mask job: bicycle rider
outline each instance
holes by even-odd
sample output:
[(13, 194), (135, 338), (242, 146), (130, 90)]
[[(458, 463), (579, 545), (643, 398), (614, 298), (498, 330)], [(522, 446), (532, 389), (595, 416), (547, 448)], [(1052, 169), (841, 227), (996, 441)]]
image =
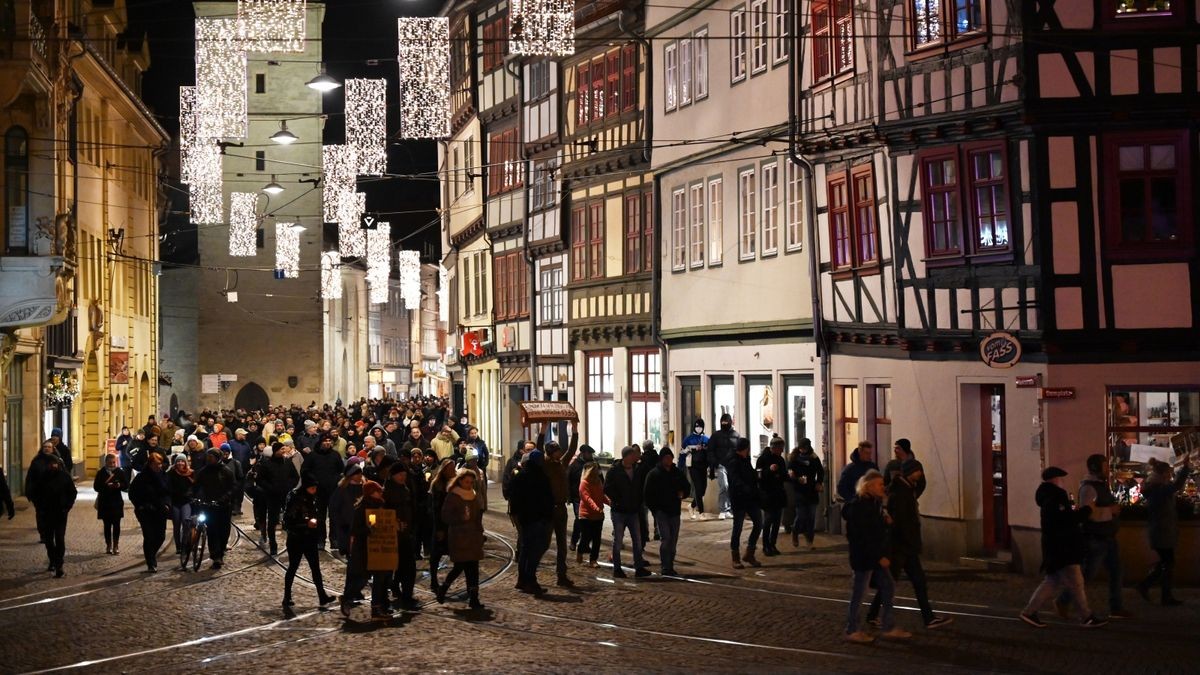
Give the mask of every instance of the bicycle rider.
[(233, 472), (222, 463), (222, 451), (211, 447), (205, 454), (205, 465), (197, 472), (193, 493), (195, 499), (209, 503), (201, 508), (206, 514), (209, 547), (213, 570), (222, 567), (231, 527), (231, 501), (235, 488), (235, 478)]

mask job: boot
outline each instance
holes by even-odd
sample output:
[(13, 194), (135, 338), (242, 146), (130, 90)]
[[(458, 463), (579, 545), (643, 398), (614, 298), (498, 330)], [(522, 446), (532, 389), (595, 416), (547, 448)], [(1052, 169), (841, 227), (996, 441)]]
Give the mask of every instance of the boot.
[(485, 607), (481, 602), (479, 598), (479, 586), (468, 587), (468, 606), (474, 610), (481, 610)]
[(799, 548), (799, 532), (793, 530), (792, 535), (792, 544), (794, 548)]
[(746, 552), (743, 558), (744, 562), (754, 567), (762, 567), (761, 563), (755, 557), (753, 548), (747, 548)]
[(448, 584), (444, 584), (442, 585), (436, 586), (435, 591), (436, 597), (436, 601), (440, 604), (444, 604), (448, 590)]
[(289, 593), (285, 593), (284, 597), (282, 601), (282, 607), (287, 608), (294, 606), (294, 603)]
[(584, 551), (581, 549), (577, 549), (576, 561), (577, 565), (582, 566), (584, 557)]
[(745, 569), (737, 550), (731, 550), (732, 561), (732, 565), (734, 569)]
[(556, 585), (560, 587), (571, 588), (575, 585), (571, 580), (566, 574), (562, 574), (557, 577)]

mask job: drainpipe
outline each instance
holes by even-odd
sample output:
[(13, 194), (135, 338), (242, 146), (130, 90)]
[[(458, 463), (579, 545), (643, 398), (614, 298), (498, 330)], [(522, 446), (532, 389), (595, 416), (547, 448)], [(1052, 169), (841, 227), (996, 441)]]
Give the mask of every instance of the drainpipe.
[(524, 104), (525, 100), (523, 64), (516, 58), (505, 61), (505, 68), (517, 81), (518, 90), (517, 115), (518, 119), (517, 130), (518, 151), (522, 165), (523, 180), (521, 189), (523, 193), (522, 203), (523, 207), (522, 228), (523, 258), (527, 267), (527, 276), (529, 317), (528, 322), (530, 389), (530, 400), (540, 400), (537, 373), (536, 344), (536, 270), (530, 244), (528, 189), (530, 185), (531, 173), (525, 143)]

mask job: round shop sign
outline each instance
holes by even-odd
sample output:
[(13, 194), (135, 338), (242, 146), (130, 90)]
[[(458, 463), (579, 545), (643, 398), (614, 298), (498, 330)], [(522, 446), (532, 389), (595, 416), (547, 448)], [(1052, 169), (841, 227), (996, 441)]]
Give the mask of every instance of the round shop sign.
[(990, 367), (1002, 369), (1011, 367), (1017, 364), (1020, 360), (1022, 353), (1021, 345), (1017, 337), (1007, 332), (995, 332), (983, 339), (980, 345), (980, 354), (984, 363)]

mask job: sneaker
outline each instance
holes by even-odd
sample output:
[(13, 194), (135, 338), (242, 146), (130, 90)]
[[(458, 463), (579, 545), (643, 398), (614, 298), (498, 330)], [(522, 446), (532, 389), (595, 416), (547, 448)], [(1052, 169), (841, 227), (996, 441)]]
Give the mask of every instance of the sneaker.
[(951, 624), (954, 620), (953, 618), (937, 616), (924, 625), (928, 629), (934, 629)]
[(724, 512), (720, 513), (719, 518), (720, 520), (724, 520), (728, 518), (729, 514), (728, 514)]
[(697, 515), (696, 511), (692, 510), (690, 513), (690, 520), (696, 520), (698, 516)]
[(1109, 615), (1109, 619), (1130, 619), (1134, 618), (1134, 614), (1127, 610), (1121, 609), (1111, 611)]
[(912, 633), (903, 629), (896, 627), (886, 632), (880, 634), (880, 637), (889, 640), (905, 640), (912, 637)]
[(1098, 628), (1107, 625), (1108, 621), (1100, 619), (1094, 615), (1092, 615), (1083, 621), (1081, 625), (1086, 628)]
[(1023, 612), (1019, 614), (1019, 619), (1028, 624), (1037, 628), (1044, 628), (1048, 625), (1040, 619), (1037, 613), (1038, 612), (1028, 613)]
[(866, 621), (867, 624), (873, 627), (877, 628), (881, 627), (881, 620), (877, 618), (868, 618)]
[(843, 639), (848, 642), (860, 644), (869, 644), (874, 642), (874, 638), (871, 636), (861, 631), (855, 631), (857, 632), (844, 634)]

